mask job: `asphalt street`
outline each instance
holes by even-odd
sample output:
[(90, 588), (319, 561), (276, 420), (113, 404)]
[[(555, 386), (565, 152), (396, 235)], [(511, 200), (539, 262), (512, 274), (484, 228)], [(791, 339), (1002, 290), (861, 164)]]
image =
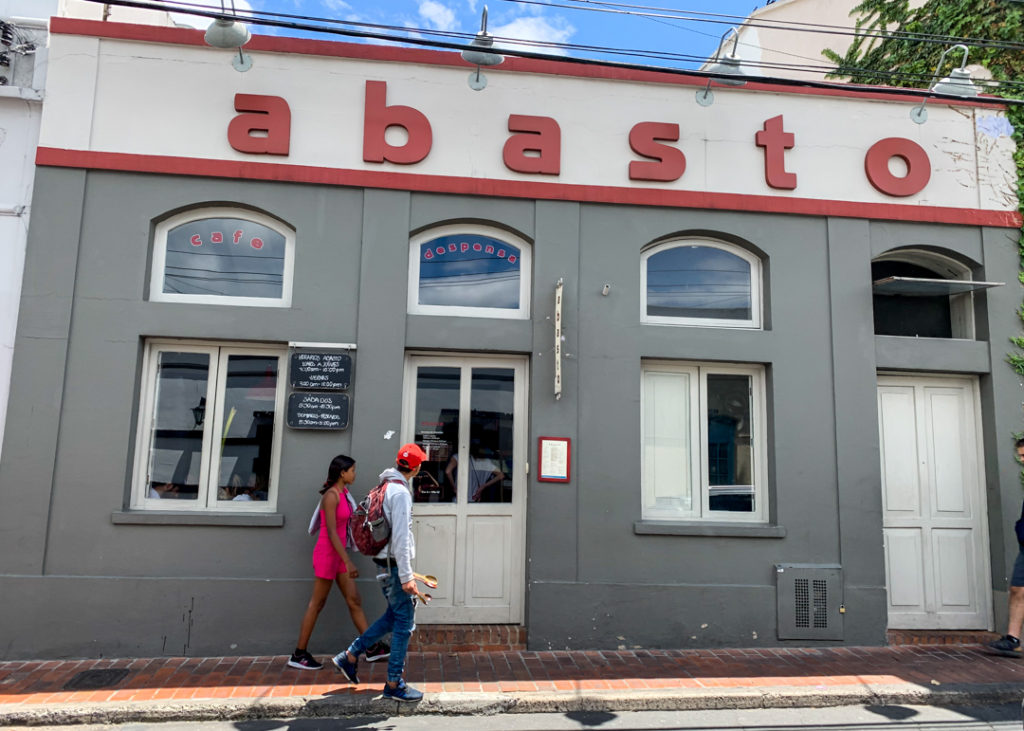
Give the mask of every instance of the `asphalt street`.
[(232, 722), (168, 723), (39, 727), (33, 729), (88, 731), (320, 731), (499, 731), (571, 731), (588, 730), (611, 731), (785, 731), (789, 729), (806, 729), (824, 731), (1020, 731), (1023, 727), (1020, 703), (993, 706), (938, 707), (934, 706), (846, 706), (819, 708), (690, 711), (592, 712), (536, 714), (509, 714), (462, 717), (430, 715), (414, 715), (288, 720), (255, 720)]

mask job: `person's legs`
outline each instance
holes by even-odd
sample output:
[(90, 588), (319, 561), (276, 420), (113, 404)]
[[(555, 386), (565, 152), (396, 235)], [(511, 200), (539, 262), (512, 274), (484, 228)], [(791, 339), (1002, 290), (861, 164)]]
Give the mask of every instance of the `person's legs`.
[(1009, 611), (1009, 616), (1007, 634), (1020, 639), (1022, 626), (1024, 623), (1024, 586), (1010, 586)]
[(388, 663), (387, 682), (393, 687), (401, 680), (408, 647), (414, 627), (414, 606), (415, 598), (404, 591), (398, 573), (397, 567), (390, 570), (390, 580), (387, 593), (389, 608), (393, 615), (391, 652)]
[(299, 650), (306, 650), (312, 632), (318, 617), (324, 606), (331, 587), (331, 580), (317, 577), (314, 584), (313, 591), (305, 612), (300, 629), (300, 633), (296, 647)]
[(1018, 657), (1022, 655), (1020, 636), (1024, 619), (1024, 549), (1018, 553), (1011, 578), (1009, 590), (1009, 605), (1007, 633), (1000, 638), (988, 644), (988, 647), (1000, 654)]
[(345, 600), (352, 620), (358, 632), (362, 634), (366, 632), (368, 627), (368, 622), (362, 607), (361, 598), (355, 582), (346, 572), (337, 576), (337, 584)]

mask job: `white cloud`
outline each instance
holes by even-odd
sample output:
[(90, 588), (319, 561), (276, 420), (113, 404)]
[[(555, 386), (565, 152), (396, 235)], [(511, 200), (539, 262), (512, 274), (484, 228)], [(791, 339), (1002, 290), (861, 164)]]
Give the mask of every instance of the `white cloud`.
[[(186, 13), (170, 12), (171, 20), (176, 24), (201, 29), (205, 29), (213, 22), (213, 18)], [(237, 15), (241, 16), (251, 14), (252, 6), (248, 0), (233, 0), (233, 5)], [(221, 0), (191, 0), (191, 4), (206, 6), (217, 11), (221, 10)], [(225, 3), (230, 11), (232, 3)]]
[(454, 11), (445, 5), (435, 0), (422, 0), (419, 4), (419, 14), (421, 18), (435, 29), (445, 31), (457, 30), (458, 26), (456, 20)]
[[(566, 21), (559, 19), (555, 22), (550, 21), (546, 18), (538, 16), (518, 18), (504, 25), (488, 28), (489, 32), (496, 37), (519, 39), (533, 41), (559, 43), (567, 43), (577, 30)], [(519, 49), (533, 52), (566, 55), (567, 51), (560, 49), (501, 41), (496, 41), (495, 46), (510, 49)]]
[(353, 9), (351, 5), (343, 0), (322, 0), (323, 5), (328, 9), (336, 13), (344, 13), (351, 12)]
[(477, 12), (477, 0), (466, 0), (468, 7), (470, 12), (476, 14)]

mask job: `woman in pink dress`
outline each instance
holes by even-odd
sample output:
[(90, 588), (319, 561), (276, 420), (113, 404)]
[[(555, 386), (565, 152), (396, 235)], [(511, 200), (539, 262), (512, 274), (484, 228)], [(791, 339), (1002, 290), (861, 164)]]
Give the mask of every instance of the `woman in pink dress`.
[[(321, 490), (320, 515), (320, 528), (313, 554), (315, 581), (312, 594), (301, 625), (298, 643), (287, 664), (293, 668), (315, 670), (323, 666), (306, 649), (316, 622), (330, 592), (332, 583), (336, 583), (345, 599), (352, 621), (361, 634), (368, 626), (355, 580), (359, 575), (345, 548), (351, 544), (348, 522), (356, 504), (346, 487), (354, 482), (356, 474), (355, 460), (345, 455), (337, 455), (330, 464), (327, 477)], [(389, 647), (380, 641), (367, 652), (367, 659), (372, 662), (389, 657)]]

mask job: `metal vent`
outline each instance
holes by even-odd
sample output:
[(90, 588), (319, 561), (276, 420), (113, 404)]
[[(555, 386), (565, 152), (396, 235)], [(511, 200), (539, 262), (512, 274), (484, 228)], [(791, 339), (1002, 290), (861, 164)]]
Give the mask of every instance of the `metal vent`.
[(777, 588), (777, 631), (779, 639), (843, 639), (842, 614), (842, 591), (841, 568), (837, 565), (780, 564), (776, 566)]

